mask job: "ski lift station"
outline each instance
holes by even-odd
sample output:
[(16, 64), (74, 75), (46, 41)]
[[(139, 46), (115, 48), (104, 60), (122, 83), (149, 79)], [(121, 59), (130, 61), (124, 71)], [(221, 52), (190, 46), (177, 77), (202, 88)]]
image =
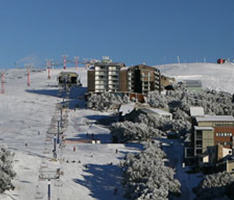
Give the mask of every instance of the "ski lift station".
[(57, 78), (59, 86), (69, 85), (67, 86), (71, 87), (76, 86), (81, 86), (80, 79), (79, 75), (77, 73), (73, 72), (61, 72), (58, 76), (58, 78)]

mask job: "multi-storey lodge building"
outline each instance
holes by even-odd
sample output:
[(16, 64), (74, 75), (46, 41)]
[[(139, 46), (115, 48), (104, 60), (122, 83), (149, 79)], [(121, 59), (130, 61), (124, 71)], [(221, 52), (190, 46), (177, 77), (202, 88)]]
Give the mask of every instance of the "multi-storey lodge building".
[(194, 156), (198, 158), (199, 158), (200, 161), (204, 163), (209, 162), (209, 158), (206, 156), (209, 147), (213, 147), (219, 145), (221, 145), (226, 148), (230, 149), (230, 153), (231, 151), (233, 146), (234, 132), (234, 117), (232, 116), (205, 116), (201, 117), (196, 117), (196, 124), (194, 127), (193, 139), (194, 151)]
[(104, 57), (102, 61), (100, 62), (95, 63), (93, 68), (91, 68), (88, 72), (88, 91), (91, 92), (99, 93), (106, 92), (115, 92), (120, 91), (120, 69), (126, 66), (125, 65), (124, 63), (113, 63), (108, 57)]
[(90, 68), (88, 72), (88, 91), (97, 93), (108, 92), (117, 92), (129, 94), (146, 95), (150, 91), (156, 90), (161, 91), (160, 76), (160, 71), (154, 67), (148, 66), (142, 64), (126, 68), (123, 63), (113, 63), (109, 58), (104, 58), (101, 62), (95, 63), (93, 68)]
[(120, 90), (124, 92), (132, 93), (136, 93), (145, 95), (150, 91), (156, 90), (160, 91), (161, 90), (160, 77), (160, 71), (157, 69), (153, 67), (141, 64), (139, 65), (138, 65), (122, 69), (120, 73), (121, 73), (120, 80)]

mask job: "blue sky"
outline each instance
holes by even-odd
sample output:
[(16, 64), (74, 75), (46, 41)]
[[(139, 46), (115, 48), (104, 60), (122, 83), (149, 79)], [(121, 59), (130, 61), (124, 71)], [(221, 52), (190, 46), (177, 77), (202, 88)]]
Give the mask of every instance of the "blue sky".
[(0, 22), (1, 26), (0, 31), (0, 68), (14, 67), (15, 61), (19, 67), (28, 62), (34, 62), (36, 65), (44, 63), (46, 59), (62, 60), (61, 54), (69, 55), (70, 59), (76, 56), (83, 58), (95, 58), (99, 59), (106, 55), (111, 57), (113, 61), (121, 61), (129, 65), (143, 63), (153, 65), (177, 62), (177, 56), (180, 56), (181, 62), (202, 62), (205, 57), (208, 62), (215, 62), (218, 57), (230, 57), (234, 60), (234, 4), (233, 0), (38, 0), (2, 0), (0, 6)]

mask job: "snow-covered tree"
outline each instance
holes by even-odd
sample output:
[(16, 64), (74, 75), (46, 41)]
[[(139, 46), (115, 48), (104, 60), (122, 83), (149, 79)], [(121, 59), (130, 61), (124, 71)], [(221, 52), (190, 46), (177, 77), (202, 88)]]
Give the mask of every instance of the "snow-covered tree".
[(163, 134), (165, 137), (166, 133), (164, 132), (159, 130), (152, 127), (147, 126), (147, 124), (143, 123), (134, 123), (130, 121), (125, 121), (123, 122), (118, 122), (113, 124), (111, 128), (111, 132), (112, 136), (114, 142), (124, 142), (136, 140), (139, 141), (145, 141), (152, 138), (157, 137), (161, 137)]
[(128, 99), (127, 95), (123, 95), (118, 93), (114, 93), (104, 92), (106, 93), (96, 94), (92, 94), (88, 99), (87, 106), (90, 108), (97, 110), (103, 111), (107, 111), (115, 107), (117, 107), (121, 104), (130, 102), (129, 101), (129, 97)]
[(187, 120), (181, 119), (179, 116), (178, 119), (169, 120), (169, 119), (160, 118), (160, 116), (156, 115), (149, 115), (139, 110), (137, 110), (125, 116), (125, 121), (112, 124), (111, 131), (114, 140), (120, 142), (126, 142), (130, 140), (132, 140), (145, 141), (145, 140), (159, 137), (166, 136), (168, 132), (173, 132), (178, 134), (183, 135), (189, 132), (190, 132), (191, 127), (191, 123)]
[(213, 199), (228, 199), (232, 193), (231, 189), (233, 189), (234, 181), (234, 177), (229, 173), (225, 172), (221, 172), (219, 173), (213, 174), (205, 176), (205, 177), (201, 182), (198, 187), (194, 189), (197, 195), (197, 200)]
[(149, 92), (147, 99), (148, 104), (153, 107), (162, 108), (169, 108), (170, 112), (174, 113), (175, 111), (179, 109), (184, 112), (188, 115), (189, 113), (189, 107), (194, 106), (202, 106), (207, 114), (226, 115), (234, 115), (233, 105), (234, 107), (233, 95), (227, 92), (211, 90), (207, 89), (195, 92), (187, 90), (182, 84), (176, 84), (173, 86), (173, 90), (166, 91), (166, 95), (160, 95), (157, 91)]
[(161, 149), (158, 144), (149, 143), (146, 147), (141, 153), (137, 154), (128, 154), (124, 163), (122, 163), (124, 180), (123, 183), (125, 190), (125, 195), (128, 199), (133, 200), (163, 200), (168, 199), (171, 194), (180, 194), (180, 184), (178, 180), (174, 179), (174, 175), (175, 173), (173, 169), (169, 167), (165, 166), (163, 159), (166, 155)]
[(11, 181), (15, 176), (16, 175), (13, 169), (12, 162), (13, 164), (13, 153), (12, 153), (4, 147), (2, 146), (0, 146), (0, 193), (2, 193), (7, 190), (14, 189), (14, 187)]

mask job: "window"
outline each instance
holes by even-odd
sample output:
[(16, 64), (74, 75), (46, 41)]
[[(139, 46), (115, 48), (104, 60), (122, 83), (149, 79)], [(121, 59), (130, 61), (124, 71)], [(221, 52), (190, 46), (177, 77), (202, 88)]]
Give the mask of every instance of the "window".
[(196, 152), (197, 154), (201, 154), (202, 152), (202, 150), (201, 149), (197, 149)]
[(196, 141), (196, 145), (200, 147), (202, 146), (202, 141)]
[(216, 133), (216, 136), (219, 137), (232, 137), (232, 133)]
[(202, 131), (200, 130), (199, 129), (196, 133), (196, 134), (198, 138), (201, 137), (202, 137)]
[(231, 126), (234, 124), (231, 122), (219, 122), (217, 123), (216, 121), (215, 126), (219, 127), (223, 127), (228, 126), (226, 127)]

